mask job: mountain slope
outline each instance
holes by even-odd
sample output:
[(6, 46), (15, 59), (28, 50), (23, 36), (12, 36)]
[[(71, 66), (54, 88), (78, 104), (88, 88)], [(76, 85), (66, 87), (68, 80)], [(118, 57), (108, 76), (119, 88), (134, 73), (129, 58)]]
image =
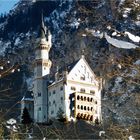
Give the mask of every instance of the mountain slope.
[[(84, 49), (86, 58), (97, 75), (103, 77), (105, 82), (103, 82), (104, 87), (103, 94), (103, 107), (104, 119), (107, 120), (110, 115), (114, 122), (125, 123), (135, 123), (140, 114), (139, 107), (139, 101), (137, 104), (137, 98), (139, 99), (139, 72), (140, 72), (139, 65), (134, 64), (140, 60), (139, 51), (139, 40), (134, 41), (135, 36), (140, 37), (139, 31), (140, 28), (139, 23), (139, 1), (133, 1), (131, 4), (126, 1), (117, 0), (116, 2), (110, 0), (76, 1), (72, 0), (68, 1), (64, 0), (54, 1), (20, 1), (17, 5), (5, 18), (0, 24), (0, 45), (1, 49), (0, 53), (1, 57), (10, 60), (14, 66), (17, 62), (21, 68), (21, 75), (15, 80), (13, 77), (2, 77), (1, 80), (6, 80), (7, 78), (11, 78), (13, 81), (20, 80), (21, 83), (17, 90), (22, 88), (16, 99), (14, 99), (12, 103), (20, 100), (28, 88), (30, 79), (33, 77), (33, 71), (32, 62), (34, 59), (34, 48), (36, 44), (36, 40), (40, 23), (40, 16), (43, 8), (44, 19), (46, 24), (51, 31), (53, 36), (53, 45), (50, 54), (50, 58), (54, 64), (58, 64), (62, 66), (66, 63), (71, 63), (79, 58), (83, 49)], [(136, 45), (136, 49), (127, 49), (123, 49), (115, 45), (103, 37), (105, 31), (109, 37), (131, 43), (133, 47)], [(53, 65), (51, 75), (55, 72), (57, 65)], [(6, 81), (2, 90), (8, 86)], [(124, 115), (124, 109), (127, 109), (128, 113)], [(128, 13), (128, 8), (131, 8)], [(13, 91), (16, 88), (12, 87)], [(5, 94), (3, 91), (1, 94)], [(102, 37), (99, 35), (102, 34)]]

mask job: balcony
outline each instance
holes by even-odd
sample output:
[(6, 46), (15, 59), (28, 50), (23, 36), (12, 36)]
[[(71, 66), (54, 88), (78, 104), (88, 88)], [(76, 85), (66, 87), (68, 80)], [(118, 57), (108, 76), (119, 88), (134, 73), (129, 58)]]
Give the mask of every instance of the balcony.
[[(93, 94), (87, 93), (75, 92), (74, 94), (73, 92), (74, 104), (74, 117), (78, 119), (82, 119), (90, 121), (93, 121), (96, 117), (96, 106), (97, 102), (95, 96)], [(72, 99), (71, 101), (73, 101)]]

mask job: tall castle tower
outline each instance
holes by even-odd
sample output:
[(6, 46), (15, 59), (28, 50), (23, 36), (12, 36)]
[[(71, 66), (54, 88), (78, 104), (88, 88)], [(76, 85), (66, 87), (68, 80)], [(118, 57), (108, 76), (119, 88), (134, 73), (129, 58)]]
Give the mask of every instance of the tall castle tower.
[(37, 47), (35, 49), (35, 54), (34, 71), (34, 121), (40, 123), (42, 123), (47, 122), (48, 118), (48, 99), (47, 82), (47, 75), (51, 74), (50, 73), (50, 69), (52, 64), (50, 60), (49, 59), (49, 51), (51, 47), (51, 36), (50, 31), (47, 30), (47, 40), (45, 34), (46, 34), (46, 30), (44, 25), (43, 16), (42, 16), (40, 32), (40, 36), (39, 38)]

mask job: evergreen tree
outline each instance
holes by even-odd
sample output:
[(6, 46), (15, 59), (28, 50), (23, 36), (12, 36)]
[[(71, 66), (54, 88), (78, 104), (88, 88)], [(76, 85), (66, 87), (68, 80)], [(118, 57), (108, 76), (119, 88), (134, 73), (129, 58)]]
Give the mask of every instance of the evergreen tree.
[(57, 113), (57, 117), (59, 121), (65, 122), (66, 120), (65, 116), (64, 118), (64, 113), (62, 109), (60, 107)]
[(33, 122), (31, 118), (30, 119), (30, 115), (27, 108), (25, 107), (23, 111), (22, 118), (22, 123), (25, 124), (31, 124)]

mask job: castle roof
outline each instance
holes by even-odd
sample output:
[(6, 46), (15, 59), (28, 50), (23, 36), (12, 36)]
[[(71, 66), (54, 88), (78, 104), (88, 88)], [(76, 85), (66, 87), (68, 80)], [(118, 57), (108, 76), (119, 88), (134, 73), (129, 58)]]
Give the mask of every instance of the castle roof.
[(61, 72), (66, 71), (70, 72), (74, 67), (80, 59), (77, 60), (69, 64), (67, 64), (62, 67), (58, 70), (59, 73), (63, 73)]
[(45, 33), (46, 35), (46, 28), (44, 24), (44, 20), (43, 15), (42, 13), (41, 18), (40, 28), (39, 32), (38, 37), (42, 38), (46, 38)]

